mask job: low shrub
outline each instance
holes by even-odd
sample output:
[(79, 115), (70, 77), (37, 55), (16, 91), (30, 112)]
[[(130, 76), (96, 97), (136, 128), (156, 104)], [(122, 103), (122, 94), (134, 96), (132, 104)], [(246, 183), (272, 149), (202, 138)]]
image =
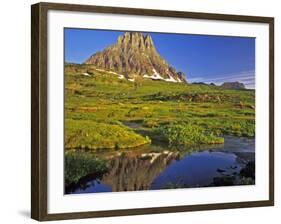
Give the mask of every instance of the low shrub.
[(75, 184), (77, 184), (81, 178), (85, 177), (89, 174), (96, 175), (98, 176), (104, 174), (108, 169), (108, 165), (105, 160), (96, 157), (92, 154), (84, 152), (79, 153), (77, 152), (66, 152), (65, 155), (65, 181), (66, 185)]
[(184, 124), (173, 124), (175, 125), (161, 126), (158, 129), (158, 133), (162, 135), (166, 141), (168, 141), (170, 146), (185, 145), (207, 144), (217, 144), (224, 143), (224, 139), (221, 137), (216, 136), (211, 132), (206, 130), (202, 127), (197, 125), (188, 124), (182, 125)]

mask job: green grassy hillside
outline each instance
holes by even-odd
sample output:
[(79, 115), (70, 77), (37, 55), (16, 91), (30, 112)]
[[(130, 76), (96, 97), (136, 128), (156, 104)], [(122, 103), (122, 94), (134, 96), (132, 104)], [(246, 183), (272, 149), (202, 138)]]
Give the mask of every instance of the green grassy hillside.
[[(255, 133), (255, 92), (251, 90), (228, 90), (215, 86), (174, 83), (162, 81), (156, 81), (138, 78), (133, 83), (125, 79), (120, 79), (118, 75), (96, 69), (90, 65), (66, 65), (65, 70), (65, 148), (70, 149), (91, 149), (114, 148), (118, 149), (138, 146), (158, 140), (166, 142), (170, 145), (187, 145), (204, 144), (223, 143), (223, 134), (254, 137)], [(132, 124), (129, 128), (125, 124)]]

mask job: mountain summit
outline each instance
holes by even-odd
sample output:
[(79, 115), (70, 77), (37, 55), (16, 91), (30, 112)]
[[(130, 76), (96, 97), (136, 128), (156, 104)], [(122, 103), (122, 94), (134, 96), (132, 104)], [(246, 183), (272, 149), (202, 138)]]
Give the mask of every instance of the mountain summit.
[(184, 73), (178, 72), (171, 66), (160, 56), (155, 47), (152, 39), (150, 35), (144, 35), (138, 32), (127, 32), (122, 35), (118, 37), (118, 42), (108, 47), (102, 51), (94, 54), (87, 60), (84, 62), (87, 64), (91, 64), (96, 66), (97, 68), (107, 70), (125, 75), (126, 78), (132, 80), (139, 76), (150, 79), (161, 80), (172, 82), (187, 82)]

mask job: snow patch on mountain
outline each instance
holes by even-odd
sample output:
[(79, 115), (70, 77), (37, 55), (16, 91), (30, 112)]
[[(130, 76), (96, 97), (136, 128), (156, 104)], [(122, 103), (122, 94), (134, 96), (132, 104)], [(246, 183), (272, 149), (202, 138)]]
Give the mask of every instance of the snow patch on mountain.
[(157, 80), (164, 80), (164, 81), (177, 83), (178, 82), (183, 82), (178, 78), (176, 79), (170, 75), (169, 74), (169, 78), (166, 78), (166, 79), (161, 76), (156, 70), (157, 69), (153, 68), (153, 74), (151, 75), (146, 75), (148, 74), (143, 75), (143, 78), (147, 78)]
[(88, 73), (81, 73), (85, 76), (92, 76)]
[(171, 76), (168, 77), (170, 78), (164, 79), (164, 80), (168, 82), (179, 82), (176, 80)]
[(182, 83), (182, 79), (181, 81), (178, 77), (177, 80), (178, 82)]
[(154, 67), (153, 70), (153, 75), (150, 77), (153, 79), (158, 79), (163, 80), (164, 79), (155, 69)]

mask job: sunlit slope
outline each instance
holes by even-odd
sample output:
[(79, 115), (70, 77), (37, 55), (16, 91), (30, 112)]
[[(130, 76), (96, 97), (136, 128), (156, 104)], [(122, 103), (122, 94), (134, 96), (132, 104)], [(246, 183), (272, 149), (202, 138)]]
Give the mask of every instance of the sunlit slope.
[[(120, 149), (149, 143), (156, 136), (161, 136), (163, 140), (170, 144), (186, 144), (223, 143), (222, 135), (227, 134), (251, 137), (255, 135), (255, 92), (251, 90), (227, 90), (216, 86), (176, 83), (139, 78), (133, 82), (126, 79), (120, 74), (99, 70), (90, 65), (66, 65), (65, 70), (65, 148), (85, 148), (89, 149), (110, 148)], [(137, 128), (129, 128), (124, 125), (124, 121), (134, 121), (141, 125)], [(173, 141), (174, 138), (182, 139), (182, 141)], [(174, 131), (173, 127), (178, 127)]]

